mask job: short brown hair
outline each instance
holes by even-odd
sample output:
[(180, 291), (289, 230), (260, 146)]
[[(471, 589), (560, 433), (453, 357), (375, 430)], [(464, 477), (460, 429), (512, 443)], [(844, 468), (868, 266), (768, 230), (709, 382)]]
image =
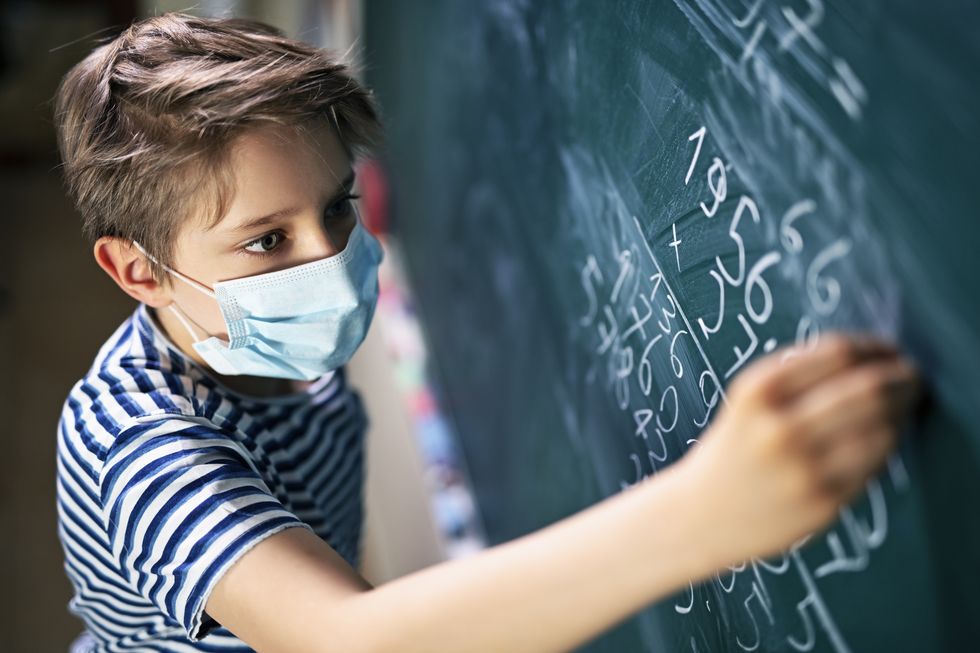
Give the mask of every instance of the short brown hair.
[[(231, 143), (248, 128), (271, 121), (297, 127), (311, 120), (329, 119), (351, 157), (367, 152), (381, 140), (380, 120), (370, 92), (353, 79), (350, 67), (332, 58), (329, 51), (286, 37), (281, 30), (261, 22), (237, 18), (208, 18), (172, 12), (135, 22), (115, 38), (101, 44), (64, 76), (56, 92), (54, 116), (66, 190), (82, 216), (84, 233), (92, 240), (107, 235), (137, 241), (162, 263), (171, 264), (176, 231), (196, 206), (204, 206), (212, 226), (226, 213), (231, 191), (228, 164)], [(163, 279), (162, 269), (155, 265), (156, 278)]]

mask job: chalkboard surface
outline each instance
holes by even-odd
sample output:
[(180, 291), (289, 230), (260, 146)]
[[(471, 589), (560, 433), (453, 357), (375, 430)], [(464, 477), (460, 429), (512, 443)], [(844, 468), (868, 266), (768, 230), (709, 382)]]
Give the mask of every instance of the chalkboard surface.
[(896, 338), (924, 368), (935, 403), (864, 497), (840, 513), (838, 523), (775, 559), (750, 561), (652, 606), (587, 646), (588, 651), (980, 651), (980, 223), (974, 196), (980, 189), (980, 9), (964, 2), (784, 0), (481, 1), (373, 2), (366, 4), (368, 82), (375, 87), (389, 123), (394, 213), (448, 410), (457, 427), (489, 538), (494, 544), (533, 531), (659, 471), (684, 454), (725, 399), (725, 386), (749, 361), (780, 344), (811, 341), (831, 328), (868, 330)]

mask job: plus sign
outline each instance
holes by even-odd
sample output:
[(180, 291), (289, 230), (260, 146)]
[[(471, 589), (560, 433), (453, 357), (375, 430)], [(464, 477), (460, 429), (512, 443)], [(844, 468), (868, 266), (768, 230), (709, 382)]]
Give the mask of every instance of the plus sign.
[(673, 236), (674, 240), (668, 244), (669, 246), (675, 249), (675, 255), (677, 266), (678, 271), (680, 271), (679, 252), (679, 246), (682, 241), (678, 239), (676, 231), (676, 222), (672, 226)]

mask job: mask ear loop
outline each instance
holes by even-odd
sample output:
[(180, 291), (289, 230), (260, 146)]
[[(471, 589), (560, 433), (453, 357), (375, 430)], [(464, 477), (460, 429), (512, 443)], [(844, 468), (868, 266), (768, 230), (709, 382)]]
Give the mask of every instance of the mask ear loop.
[[(215, 293), (209, 288), (173, 269), (166, 265), (161, 265), (165, 270), (196, 289), (212, 298), (216, 298)], [(190, 325), (189, 320), (189, 316), (185, 317), (181, 308), (179, 311), (175, 301), (166, 307), (174, 314), (185, 329), (187, 330), (195, 344), (207, 338), (199, 340), (196, 332)], [(132, 241), (134, 246), (145, 256), (155, 263), (159, 264), (159, 261), (145, 250), (138, 242)]]
[(175, 302), (173, 302), (167, 307), (174, 315), (191, 336), (195, 344), (207, 338), (198, 339), (197, 334), (192, 328), (187, 318), (184, 317), (178, 309)]
[(136, 241), (132, 241), (134, 246), (149, 259), (155, 263), (161, 265), (165, 270), (191, 286), (197, 290), (212, 298), (216, 299), (216, 295), (213, 290), (202, 284), (188, 277), (164, 264), (160, 264), (158, 260), (150, 254)]

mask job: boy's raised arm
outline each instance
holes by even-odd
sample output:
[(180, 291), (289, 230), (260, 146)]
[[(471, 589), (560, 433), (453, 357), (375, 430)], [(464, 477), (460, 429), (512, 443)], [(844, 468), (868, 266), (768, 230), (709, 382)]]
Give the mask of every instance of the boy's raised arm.
[(541, 530), (470, 557), (439, 564), (373, 588), (319, 538), (304, 529), (292, 528), (267, 538), (240, 559), (216, 584), (206, 604), (208, 614), (262, 653), (317, 652), (564, 651), (580, 645), (651, 603), (719, 569), (750, 557), (770, 555), (828, 523), (882, 463), (894, 442), (898, 419), (907, 412), (917, 391), (915, 372), (893, 349), (872, 341), (829, 337), (813, 350), (801, 352), (780, 366), (776, 353), (750, 366), (729, 388), (728, 401), (693, 452), (657, 476)]

